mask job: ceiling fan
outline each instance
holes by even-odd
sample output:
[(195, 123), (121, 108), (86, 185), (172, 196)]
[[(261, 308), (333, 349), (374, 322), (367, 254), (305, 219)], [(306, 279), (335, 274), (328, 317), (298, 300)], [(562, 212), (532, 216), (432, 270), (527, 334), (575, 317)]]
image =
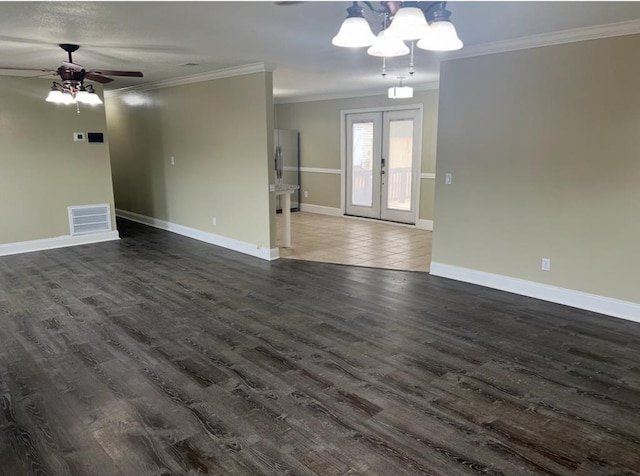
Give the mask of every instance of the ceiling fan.
[(7, 70), (41, 71), (41, 72), (50, 73), (60, 76), (63, 82), (74, 82), (79, 83), (88, 80), (103, 83), (108, 83), (114, 80), (107, 76), (138, 77), (143, 77), (143, 73), (138, 71), (122, 71), (98, 69), (87, 70), (82, 66), (73, 62), (72, 53), (78, 50), (80, 46), (76, 44), (63, 43), (58, 46), (68, 53), (68, 61), (63, 63), (57, 69), (39, 68), (28, 68), (13, 66), (0, 66), (0, 69)]
[(138, 71), (96, 70), (87, 70), (82, 66), (73, 62), (72, 53), (79, 49), (79, 45), (63, 43), (58, 45), (68, 54), (68, 61), (63, 63), (57, 69), (27, 68), (11, 66), (0, 66), (0, 70), (13, 70), (38, 71), (59, 76), (62, 80), (62, 84), (54, 82), (46, 100), (48, 102), (63, 104), (75, 104), (82, 103), (92, 105), (103, 104), (101, 100), (91, 84), (85, 86), (84, 80), (94, 81), (100, 83), (108, 83), (114, 80), (108, 76), (144, 77), (143, 73)]

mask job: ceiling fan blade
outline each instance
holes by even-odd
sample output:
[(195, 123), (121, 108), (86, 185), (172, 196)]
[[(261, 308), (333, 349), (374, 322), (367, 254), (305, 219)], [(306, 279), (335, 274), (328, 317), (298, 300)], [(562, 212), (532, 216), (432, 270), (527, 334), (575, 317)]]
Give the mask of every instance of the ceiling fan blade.
[(138, 71), (127, 71), (105, 70), (91, 70), (88, 72), (101, 75), (113, 76), (134, 77), (143, 77), (143, 73)]
[(38, 74), (34, 76), (28, 76), (27, 79), (37, 79), (41, 78), (54, 76), (58, 76), (58, 73), (55, 71), (52, 72), (50, 71), (39, 74)]
[(5, 70), (13, 70), (32, 71), (51, 72), (53, 73), (57, 71), (53, 69), (35, 68), (27, 68), (15, 66), (16, 67), (10, 66), (0, 66), (0, 69)]
[(107, 77), (97, 73), (93, 72), (89, 72), (83, 77), (87, 80), (95, 81), (104, 84), (104, 83), (108, 83), (113, 81), (113, 79)]

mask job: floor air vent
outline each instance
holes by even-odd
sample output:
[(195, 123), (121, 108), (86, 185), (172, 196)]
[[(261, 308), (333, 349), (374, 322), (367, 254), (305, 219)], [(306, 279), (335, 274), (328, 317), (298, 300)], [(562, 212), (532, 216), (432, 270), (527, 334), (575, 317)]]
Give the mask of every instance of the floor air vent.
[(109, 205), (105, 204), (103, 205), (73, 206), (68, 208), (71, 236), (108, 232), (111, 231), (111, 219)]

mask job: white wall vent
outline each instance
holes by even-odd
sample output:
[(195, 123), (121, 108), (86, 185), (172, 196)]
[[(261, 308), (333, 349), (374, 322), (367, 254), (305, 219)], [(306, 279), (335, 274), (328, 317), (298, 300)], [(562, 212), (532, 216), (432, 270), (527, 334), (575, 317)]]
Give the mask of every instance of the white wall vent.
[(100, 204), (98, 205), (74, 206), (68, 207), (70, 230), (72, 236), (100, 233), (112, 231), (111, 226), (111, 219), (110, 208), (108, 204)]

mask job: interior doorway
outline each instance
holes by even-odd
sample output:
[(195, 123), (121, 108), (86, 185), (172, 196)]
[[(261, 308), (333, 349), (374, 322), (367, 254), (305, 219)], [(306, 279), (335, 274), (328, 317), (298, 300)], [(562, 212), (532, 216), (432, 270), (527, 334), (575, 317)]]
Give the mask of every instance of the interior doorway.
[(345, 196), (345, 214), (350, 215), (409, 224), (415, 224), (417, 219), (421, 149), (421, 111), (417, 109), (405, 109), (401, 110), (377, 111), (346, 113), (345, 118), (346, 133)]

